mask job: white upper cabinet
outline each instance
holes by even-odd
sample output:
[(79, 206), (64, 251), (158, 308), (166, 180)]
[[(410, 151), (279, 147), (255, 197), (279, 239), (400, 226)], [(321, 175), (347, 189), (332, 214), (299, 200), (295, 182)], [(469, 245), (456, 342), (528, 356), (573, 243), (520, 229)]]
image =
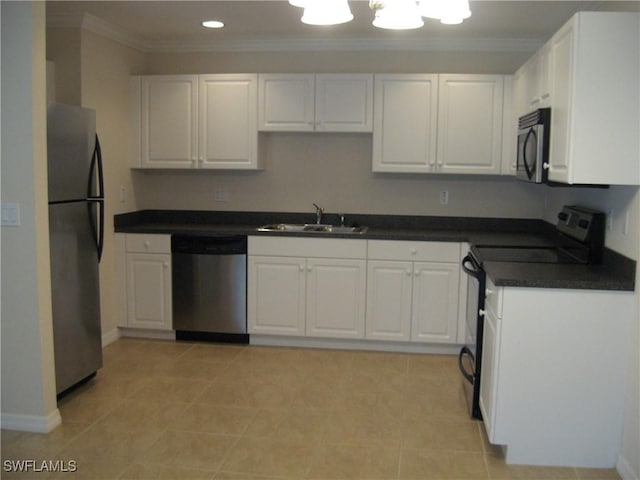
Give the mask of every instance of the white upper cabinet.
[(199, 78), (200, 112), (199, 160), (201, 168), (249, 169), (256, 168), (258, 160), (257, 114), (257, 83), (255, 75), (201, 75)]
[(261, 74), (259, 78), (259, 129), (263, 131), (313, 131), (336, 132), (371, 132), (372, 125), (373, 75), (366, 74)]
[(375, 76), (373, 154), (373, 172), (471, 174), (503, 174), (503, 135), (504, 75), (389, 74)]
[(259, 129), (265, 131), (314, 131), (314, 98), (315, 78), (314, 74), (260, 74), (259, 79), (259, 106), (258, 111)]
[(132, 86), (134, 131), (137, 135), (133, 157), (133, 166), (140, 168), (201, 168), (224, 169), (259, 169), (257, 150), (257, 75), (253, 74), (219, 75), (177, 75), (134, 77)]
[(570, 184), (617, 184), (640, 185), (640, 126), (640, 44), (640, 13), (582, 12), (577, 14), (556, 33), (549, 42), (551, 133), (549, 168), (549, 180)]
[(373, 76), (369, 74), (317, 74), (316, 79), (315, 112), (316, 130), (328, 132), (371, 132), (373, 127)]
[(439, 75), (439, 86), (437, 160), (433, 170), (440, 173), (479, 174), (500, 174), (501, 165), (503, 114), (503, 75)]
[(375, 75), (374, 86), (373, 172), (433, 173), (436, 157), (438, 74), (386, 74), (384, 75)]
[(189, 168), (197, 161), (198, 81), (197, 75), (174, 75), (166, 76), (143, 77), (139, 88), (141, 113), (139, 166), (145, 168)]

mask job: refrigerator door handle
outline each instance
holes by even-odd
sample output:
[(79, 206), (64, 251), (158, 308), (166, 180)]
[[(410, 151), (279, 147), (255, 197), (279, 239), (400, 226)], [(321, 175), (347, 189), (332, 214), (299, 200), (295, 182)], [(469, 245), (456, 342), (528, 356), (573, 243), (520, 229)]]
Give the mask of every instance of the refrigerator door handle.
[[(104, 189), (103, 166), (100, 142), (97, 133), (95, 136), (95, 145), (90, 167), (89, 174), (87, 192), (87, 196), (89, 200), (98, 199), (104, 199)], [(97, 190), (94, 195), (93, 187), (94, 182), (97, 178)]]
[[(93, 154), (89, 173), (87, 199), (89, 202), (89, 218), (98, 253), (98, 261), (101, 260), (104, 244), (104, 223), (105, 219), (104, 204), (104, 188), (103, 167), (101, 149), (97, 133), (95, 139), (95, 146)], [(93, 204), (95, 204), (98, 210), (98, 224), (96, 225), (95, 219), (93, 213)], [(93, 185), (97, 174), (97, 190), (96, 195), (93, 195)]]

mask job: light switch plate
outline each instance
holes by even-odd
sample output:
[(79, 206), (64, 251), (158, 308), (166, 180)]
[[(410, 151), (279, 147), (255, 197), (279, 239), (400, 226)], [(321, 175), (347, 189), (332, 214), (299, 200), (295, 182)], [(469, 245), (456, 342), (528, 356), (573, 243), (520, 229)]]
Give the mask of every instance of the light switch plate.
[(1, 226), (20, 226), (20, 208), (18, 203), (2, 203), (1, 208)]

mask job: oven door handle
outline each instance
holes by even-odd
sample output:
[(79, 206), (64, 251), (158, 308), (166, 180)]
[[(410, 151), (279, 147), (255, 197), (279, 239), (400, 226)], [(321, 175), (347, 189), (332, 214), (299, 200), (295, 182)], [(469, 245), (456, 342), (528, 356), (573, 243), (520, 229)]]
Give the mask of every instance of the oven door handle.
[(466, 255), (461, 263), (461, 267), (465, 273), (479, 280), (479, 272), (478, 268), (471, 255)]
[(474, 355), (468, 347), (464, 346), (461, 350), (458, 357), (458, 363), (459, 369), (464, 377), (470, 384), (474, 385), (474, 375), (468, 372), (465, 368), (463, 361), (463, 357), (469, 357), (472, 363), (475, 363)]

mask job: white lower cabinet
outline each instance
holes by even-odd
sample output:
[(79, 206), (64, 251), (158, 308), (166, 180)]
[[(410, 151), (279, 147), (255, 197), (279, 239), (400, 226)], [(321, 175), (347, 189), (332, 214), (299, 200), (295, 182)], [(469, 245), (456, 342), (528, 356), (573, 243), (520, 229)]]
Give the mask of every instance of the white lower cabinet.
[(368, 246), (366, 338), (381, 340), (412, 341), (430, 343), (456, 343), (457, 337), (459, 293), (459, 270), (460, 244), (443, 242), (417, 242), (370, 240)]
[(265, 237), (249, 237), (248, 280), (248, 333), (337, 338), (364, 338), (366, 274), (366, 240)]
[(622, 436), (625, 397), (631, 344), (634, 301), (633, 292), (503, 287), (497, 287), (488, 280), (485, 306), (480, 404), (489, 443), (504, 445), (506, 463), (518, 464), (568, 466), (595, 468), (613, 468), (616, 464)]
[(255, 256), (251, 254), (248, 259), (248, 328), (250, 333), (258, 333), (301, 336), (305, 334), (306, 288), (306, 263), (304, 258), (290, 257)]
[(171, 258), (171, 235), (157, 235), (125, 234), (124, 239), (124, 291), (126, 302), (125, 323), (120, 325), (133, 328), (163, 330), (172, 330)]

